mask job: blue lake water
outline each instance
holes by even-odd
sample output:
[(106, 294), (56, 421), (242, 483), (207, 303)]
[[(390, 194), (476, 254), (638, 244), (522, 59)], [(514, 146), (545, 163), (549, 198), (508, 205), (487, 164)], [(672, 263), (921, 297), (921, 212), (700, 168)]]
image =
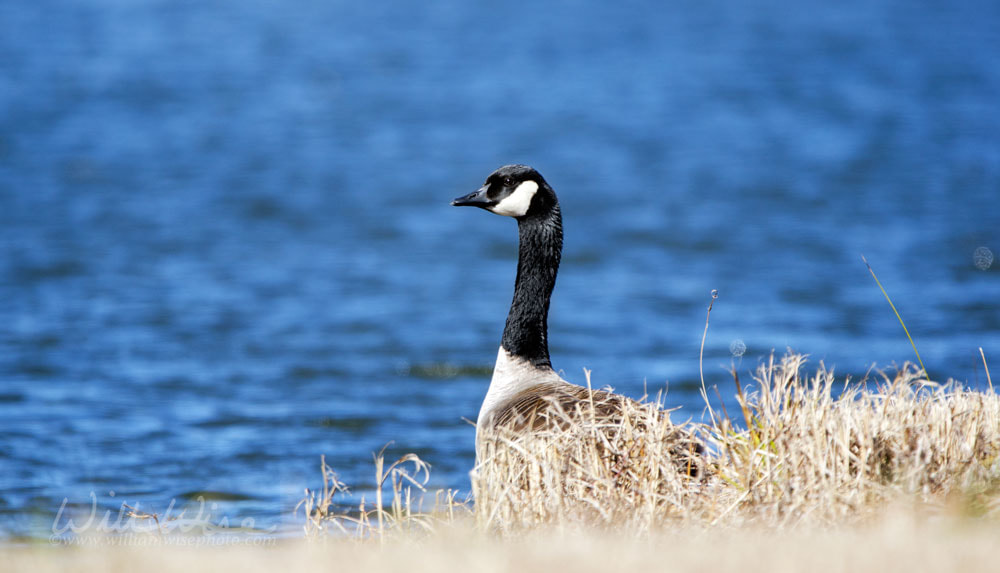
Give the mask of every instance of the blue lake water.
[(416, 452), (433, 466), (430, 487), (468, 488), (476, 413), (485, 392), (512, 291), (516, 253), (516, 225), (508, 219), (448, 205), (506, 162), (533, 164), (560, 194), (566, 229), (565, 253), (550, 316), (551, 359), (569, 380), (583, 382), (583, 368), (592, 369), (594, 382), (636, 397), (670, 385), (666, 403), (699, 420), (698, 355), (711, 290), (718, 289), (703, 359), (706, 381), (731, 400), (730, 364), (747, 373), (774, 349), (794, 348), (846, 375), (915, 360), (909, 341), (860, 258), (866, 255), (901, 313), (932, 376), (986, 387), (979, 346), (1000, 374), (1000, 262), (1000, 178), (1000, 4), (993, 2), (630, 2), (626, 4), (441, 2), (428, 6), (304, 0), (300, 2), (42, 1), (0, 5), (0, 536), (46, 535), (62, 502), (117, 509), (122, 501), (155, 511), (205, 495), (215, 515), (289, 529), (303, 521), (291, 514), (305, 487), (318, 487), (320, 454), (362, 495), (372, 482), (371, 454), (392, 440), (388, 453)]

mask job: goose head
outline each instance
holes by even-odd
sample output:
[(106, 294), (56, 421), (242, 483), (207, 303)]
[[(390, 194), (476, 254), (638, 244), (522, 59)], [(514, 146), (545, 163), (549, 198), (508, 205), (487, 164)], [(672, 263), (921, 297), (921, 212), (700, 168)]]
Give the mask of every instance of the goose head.
[(526, 217), (550, 212), (557, 202), (554, 192), (537, 171), (527, 165), (506, 165), (493, 172), (478, 190), (453, 200), (451, 204), (455, 206), (475, 206), (497, 214), (520, 219)]

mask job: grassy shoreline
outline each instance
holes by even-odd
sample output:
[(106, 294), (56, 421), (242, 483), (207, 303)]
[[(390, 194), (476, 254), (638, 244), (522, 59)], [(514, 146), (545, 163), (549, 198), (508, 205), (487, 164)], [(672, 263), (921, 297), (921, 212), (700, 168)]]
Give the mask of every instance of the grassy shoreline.
[[(470, 516), (479, 530), (515, 536), (531, 531), (599, 528), (643, 536), (677, 530), (731, 528), (790, 530), (797, 528), (862, 525), (875, 521), (892, 506), (919, 507), (927, 515), (1000, 520), (1000, 397), (993, 391), (972, 391), (953, 381), (941, 384), (924, 379), (921, 370), (912, 365), (862, 381), (839, 380), (822, 364), (808, 370), (805, 356), (791, 353), (762, 363), (749, 384), (733, 373), (739, 408), (736, 421), (729, 412), (708, 407), (710, 423), (672, 424), (658, 403), (629, 403), (623, 414), (603, 419), (601, 404), (581, 402), (572, 413), (554, 407), (551, 425), (524, 435), (500, 429), (480, 443), (479, 462), (470, 475), (476, 503), (456, 501), (454, 491), (435, 491), (432, 512), (418, 508), (428, 469), (416, 456), (406, 456), (392, 464), (377, 456), (377, 498), (374, 503), (338, 513), (333, 497), (344, 486), (324, 464), (324, 491), (310, 492), (304, 503), (309, 537), (328, 533), (384, 540), (395, 531), (432, 531)], [(703, 451), (693, 456), (694, 444), (702, 444)]]
[[(427, 570), (537, 570), (568, 566), (589, 570), (632, 567), (678, 570), (730, 567), (751, 571), (814, 571), (986, 568), (994, 565), (993, 547), (1000, 536), (1000, 397), (993, 391), (972, 391), (955, 382), (933, 383), (910, 365), (868, 381), (839, 381), (822, 364), (807, 371), (805, 356), (791, 353), (762, 364), (749, 384), (733, 376), (740, 412), (709, 409), (710, 423), (672, 424), (656, 403), (634, 403), (617, 419), (600, 418), (598, 405), (583, 403), (571, 412), (556, 410), (551, 428), (521, 436), (500, 430), (483, 442), (478, 465), (470, 475), (477, 502), (457, 499), (454, 491), (425, 492), (429, 467), (412, 453), (392, 463), (376, 455), (376, 497), (356, 508), (338, 507), (338, 493), (347, 488), (324, 462), (322, 489), (308, 490), (299, 508), (305, 516), (302, 539), (266, 539), (250, 534), (233, 536), (228, 543), (198, 543), (198, 537), (171, 532), (169, 522), (144, 538), (96, 540), (92, 546), (57, 547), (47, 544), (0, 547), (0, 556), (16, 570), (150, 569), (158, 572), (219, 565), (244, 569), (358, 567)], [(695, 441), (704, 445), (695, 472), (685, 459)]]
[[(508, 532), (544, 525), (583, 524), (642, 532), (677, 526), (716, 527), (721, 525), (789, 528), (812, 524), (823, 526), (867, 522), (895, 502), (950, 509), (972, 517), (1000, 517), (1000, 397), (992, 390), (974, 391), (955, 381), (937, 383), (923, 378), (923, 369), (907, 363), (894, 372), (879, 372), (867, 380), (839, 379), (822, 364), (809, 368), (805, 355), (790, 353), (762, 362), (749, 384), (732, 373), (739, 409), (735, 414), (708, 406), (710, 423), (672, 424), (656, 402), (634, 405), (612, 420), (599, 417), (600, 405), (583, 403), (572, 413), (558, 412), (564, 419), (549, 430), (523, 435), (501, 431), (488, 437), (471, 481), (477, 502), (472, 510), (480, 528)], [(701, 456), (690, 455), (695, 442), (705, 446)]]

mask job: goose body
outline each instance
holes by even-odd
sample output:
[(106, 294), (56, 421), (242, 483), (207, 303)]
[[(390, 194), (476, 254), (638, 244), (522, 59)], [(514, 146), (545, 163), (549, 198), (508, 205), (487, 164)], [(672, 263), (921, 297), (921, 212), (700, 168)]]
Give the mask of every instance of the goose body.
[(604, 409), (613, 408), (628, 398), (605, 391), (592, 391), (563, 379), (552, 369), (547, 344), (547, 319), (550, 301), (560, 262), (563, 237), (561, 213), (555, 192), (535, 169), (524, 165), (506, 165), (492, 173), (481, 188), (452, 202), (453, 206), (473, 206), (517, 219), (519, 234), (519, 257), (513, 298), (506, 322), (491, 381), (477, 419), (477, 442), (484, 429), (510, 423), (520, 427), (537, 425), (539, 412), (553, 405), (572, 412), (574, 403), (597, 400)]

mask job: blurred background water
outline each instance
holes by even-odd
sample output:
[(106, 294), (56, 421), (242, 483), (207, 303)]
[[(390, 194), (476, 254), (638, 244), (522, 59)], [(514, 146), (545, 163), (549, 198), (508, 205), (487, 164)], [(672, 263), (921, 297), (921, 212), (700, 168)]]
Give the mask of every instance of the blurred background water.
[(476, 413), (486, 388), (512, 290), (517, 239), (513, 221), (447, 205), (505, 162), (537, 167), (560, 194), (567, 248), (550, 318), (552, 362), (575, 382), (591, 367), (595, 383), (635, 396), (670, 385), (666, 403), (699, 420), (698, 351), (711, 289), (718, 289), (705, 351), (705, 376), (730, 400), (729, 364), (746, 373), (771, 352), (794, 348), (849, 375), (914, 359), (896, 318), (860, 259), (865, 254), (898, 306), (933, 377), (985, 387), (979, 346), (1000, 372), (1000, 195), (1000, 4), (993, 2), (630, 2), (614, 4), (462, 2), (412, 3), (43, 0), (0, 4), (0, 533), (45, 535), (62, 501), (116, 510), (122, 501), (155, 511), (206, 496), (214, 515), (291, 529), (303, 487), (318, 487), (320, 454), (362, 495), (372, 481), (371, 453), (392, 440), (389, 453), (416, 452), (433, 466), (430, 487), (468, 488)]

